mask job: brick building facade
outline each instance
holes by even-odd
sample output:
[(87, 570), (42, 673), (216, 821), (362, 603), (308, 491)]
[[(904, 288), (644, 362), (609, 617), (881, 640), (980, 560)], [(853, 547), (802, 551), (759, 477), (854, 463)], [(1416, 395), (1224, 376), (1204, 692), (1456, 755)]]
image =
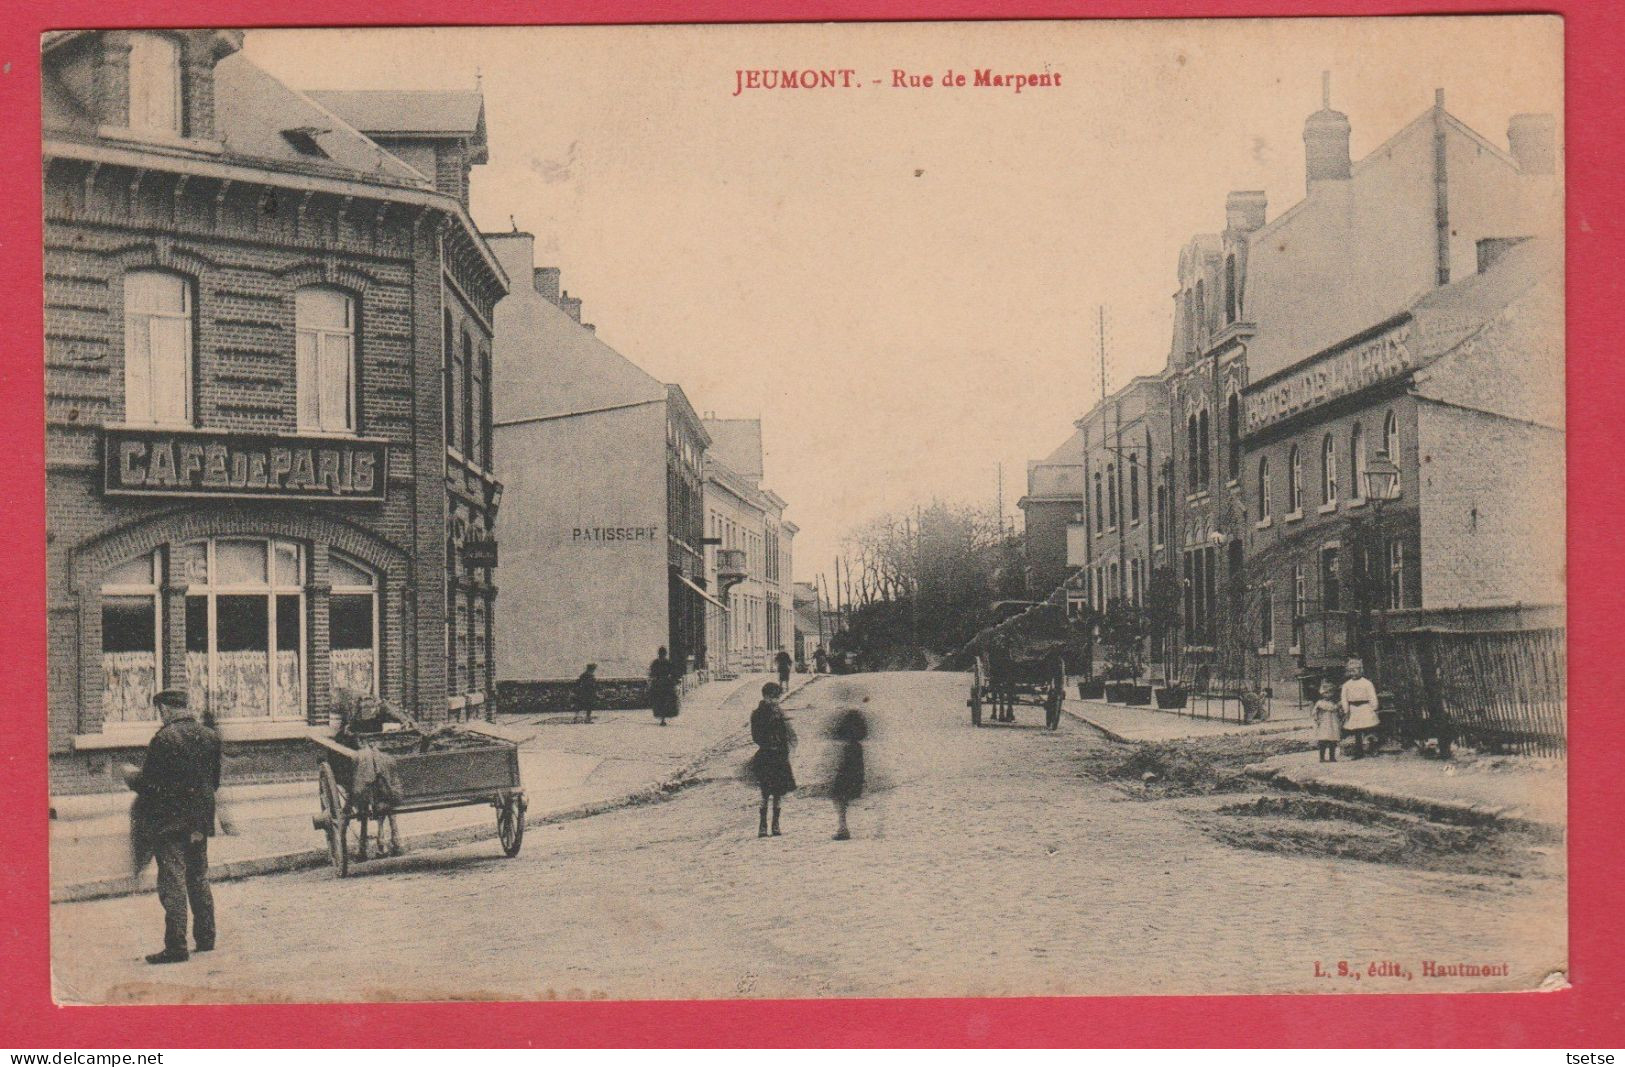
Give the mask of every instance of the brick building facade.
[(308, 732), (327, 728), (338, 690), (370, 691), (432, 719), (446, 714), (446, 603), (434, 579), (447, 567), (445, 449), (440, 389), (444, 296), (454, 283), (487, 319), (505, 284), (459, 200), (242, 56), (240, 34), (218, 31), (51, 33), (43, 43), (49, 732), (53, 791), (120, 789), (116, 770), (156, 729), (152, 692), (182, 686), (222, 724), (230, 779), (310, 773)]
[[(1542, 487), (1561, 483), (1561, 260), (1551, 248), (1562, 217), (1552, 117), (1515, 114), (1503, 150), (1435, 104), (1358, 162), (1349, 157), (1349, 119), (1330, 107), (1329, 96), (1304, 124), (1306, 197), (1270, 221), (1264, 192), (1243, 189), (1226, 196), (1224, 231), (1193, 237), (1179, 253), (1171, 349), (1148, 418), (1165, 429), (1160, 459), (1142, 471), (1182, 600), (1168, 675), (1294, 694), (1300, 674), (1325, 668), (1366, 644), (1361, 628), (1438, 620), (1453, 626), (1514, 626), (1561, 611), (1561, 557), (1537, 549), (1561, 543), (1561, 503)], [(1122, 453), (1108, 432), (1122, 389), (1078, 420), (1084, 456), (1083, 536), (1073, 527), (1067, 597), (1099, 609), (1116, 596), (1134, 600), (1128, 557), (1105, 534), (1123, 520)], [(1365, 463), (1382, 449), (1401, 467), (1401, 492), (1376, 523), (1363, 494)], [(1058, 546), (1053, 515), (1034, 527), (1036, 497), (1029, 504), (1028, 548), (1052, 563)]]

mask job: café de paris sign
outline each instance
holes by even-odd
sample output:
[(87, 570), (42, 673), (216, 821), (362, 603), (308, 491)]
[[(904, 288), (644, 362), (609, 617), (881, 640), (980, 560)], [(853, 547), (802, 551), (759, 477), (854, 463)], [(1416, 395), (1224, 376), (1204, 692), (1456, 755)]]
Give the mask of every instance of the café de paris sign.
[(382, 440), (109, 426), (103, 432), (103, 492), (115, 496), (237, 497), (379, 503), (385, 500), (388, 471), (388, 445)]
[(1275, 379), (1266, 379), (1249, 390), (1246, 409), (1247, 433), (1251, 434), (1298, 413), (1389, 379), (1414, 367), (1413, 319), (1408, 318), (1376, 335), (1326, 354)]

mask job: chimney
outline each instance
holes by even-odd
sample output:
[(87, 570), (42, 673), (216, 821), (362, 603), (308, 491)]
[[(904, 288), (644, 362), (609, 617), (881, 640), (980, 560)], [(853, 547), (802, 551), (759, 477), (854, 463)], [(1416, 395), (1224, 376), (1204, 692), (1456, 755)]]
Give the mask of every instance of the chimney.
[(558, 302), (558, 306), (573, 320), (579, 323), (581, 319), (582, 299), (571, 297), (565, 290)]
[(536, 292), (555, 305), (559, 304), (560, 294), (561, 272), (560, 268), (554, 267), (540, 267), (533, 270), (533, 282)]
[(1265, 191), (1255, 190), (1230, 191), (1226, 199), (1226, 228), (1232, 231), (1249, 232), (1262, 228), (1266, 220), (1267, 197)]
[(1553, 174), (1555, 170), (1555, 119), (1550, 113), (1522, 113), (1510, 117), (1508, 129), (1508, 140), (1511, 153), (1515, 158), (1522, 174)]
[(1529, 239), (1526, 235), (1514, 237), (1496, 237), (1479, 239), (1476, 243), (1477, 269), (1480, 274), (1487, 271), (1510, 249)]
[(1346, 115), (1330, 108), (1330, 73), (1323, 71), (1323, 108), (1307, 117), (1303, 135), (1306, 152), (1306, 187), (1312, 191), (1317, 182), (1348, 180), (1351, 175), (1350, 148), (1350, 124)]

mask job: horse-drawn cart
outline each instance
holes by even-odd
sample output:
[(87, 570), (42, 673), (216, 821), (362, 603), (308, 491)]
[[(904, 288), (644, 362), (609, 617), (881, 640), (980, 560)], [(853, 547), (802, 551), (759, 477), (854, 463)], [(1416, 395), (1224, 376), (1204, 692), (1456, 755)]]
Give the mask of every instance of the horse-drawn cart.
[(989, 722), (1014, 723), (1016, 705), (1044, 707), (1046, 729), (1057, 730), (1065, 697), (1066, 655), (1073, 639), (1063, 610), (1045, 603), (1029, 609), (979, 633), (964, 650), (973, 657), (971, 690), (967, 701), (973, 726), (983, 726), (984, 707), (991, 712)]
[(400, 853), (396, 815), (487, 803), (495, 810), (495, 831), (506, 857), (516, 856), (522, 844), (527, 800), (521, 784), (517, 743), (476, 729), (426, 731), (411, 723), (404, 728), (340, 733), (337, 739), (315, 738), (322, 750), (318, 778), (320, 813), (312, 817), (314, 828), (325, 831), (331, 860), (339, 877), (347, 877), (353, 863)]

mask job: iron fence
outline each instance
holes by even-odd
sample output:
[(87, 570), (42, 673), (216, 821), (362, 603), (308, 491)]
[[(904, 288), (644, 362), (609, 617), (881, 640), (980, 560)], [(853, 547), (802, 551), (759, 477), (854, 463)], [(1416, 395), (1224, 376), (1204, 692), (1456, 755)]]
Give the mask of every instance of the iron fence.
[(1564, 627), (1502, 631), (1463, 631), (1422, 628), (1377, 635), (1379, 684), (1393, 694), (1402, 728), (1418, 733), (1439, 733), (1441, 725), (1458, 739), (1482, 748), (1559, 755), (1566, 751), (1566, 631)]

